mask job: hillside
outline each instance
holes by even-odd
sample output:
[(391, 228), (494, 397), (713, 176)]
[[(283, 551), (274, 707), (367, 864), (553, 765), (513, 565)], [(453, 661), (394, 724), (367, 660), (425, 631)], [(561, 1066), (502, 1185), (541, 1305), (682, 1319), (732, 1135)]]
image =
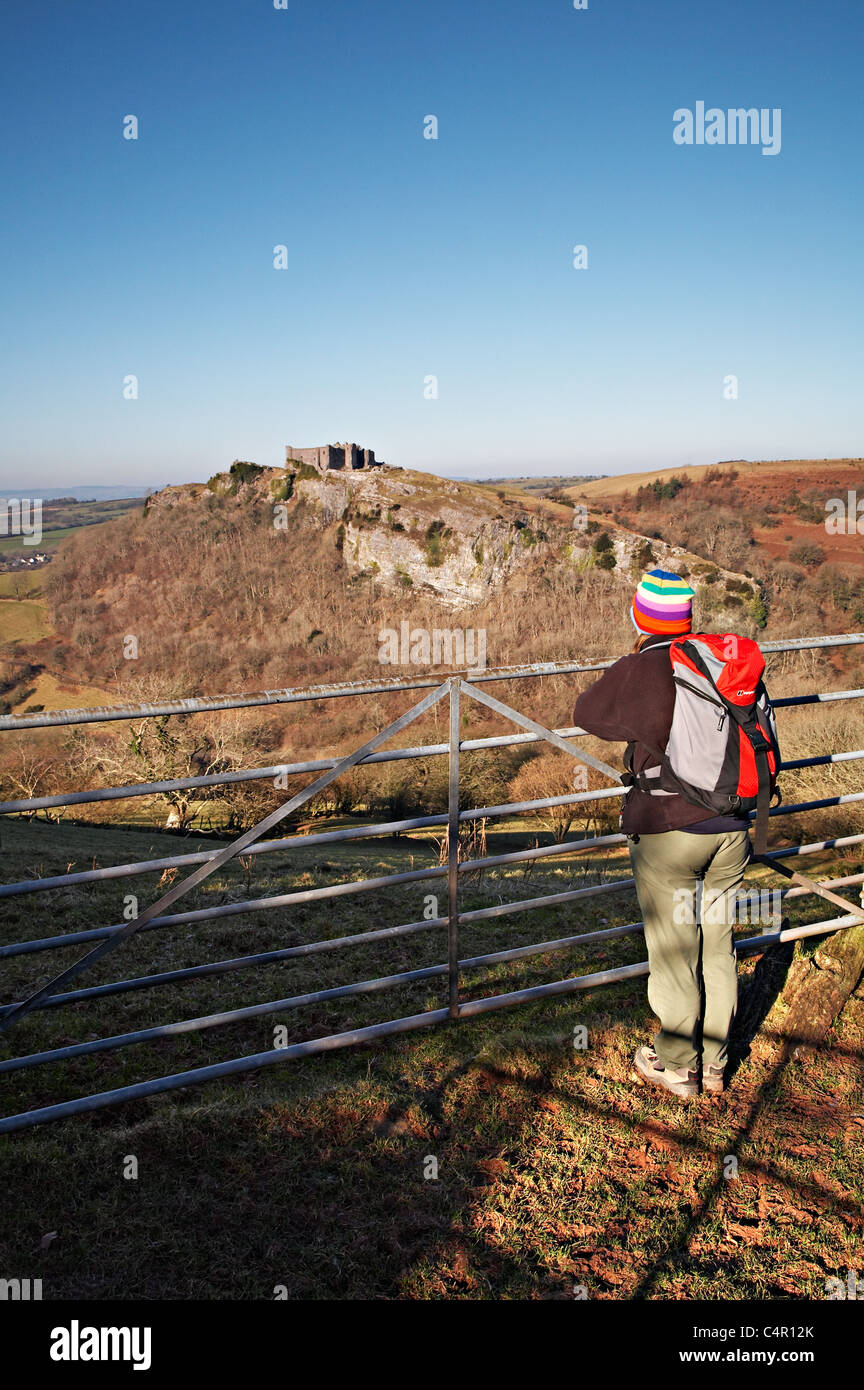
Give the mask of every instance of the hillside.
[[(629, 643), (628, 598), (646, 563), (666, 561), (690, 573), (704, 613), (760, 621), (757, 584), (739, 571), (705, 563), (698, 554), (652, 542), (633, 529), (588, 519), (581, 530), (572, 506), (395, 468), (322, 477), (302, 467), (290, 475), (280, 469), (217, 475), (209, 484), (167, 488), (149, 499), (145, 512), (118, 522), (94, 544), (85, 533), (71, 539), (57, 558), (46, 586), (57, 637), (29, 648), (29, 657), (76, 680), (117, 687), (132, 674), (162, 677), (192, 690), (366, 678), (381, 674), (379, 631), (408, 619), (413, 628), (484, 627), (490, 666), (604, 653), (617, 641)], [(135, 661), (124, 660), (124, 638), (138, 641)]]
[(729, 460), (710, 465), (684, 466), (604, 477), (574, 484), (565, 490), (575, 499), (595, 500), (617, 497), (657, 481), (662, 483), (676, 476), (698, 481), (710, 467), (724, 472), (735, 471), (743, 481), (761, 487), (767, 478), (771, 480), (769, 485), (790, 488), (790, 475), (795, 475), (809, 485), (818, 485), (849, 474), (855, 478), (860, 488), (864, 482), (864, 458), (820, 459), (752, 461), (744, 460)]
[[(860, 989), (844, 1009), (830, 1043), (783, 1067), (774, 1016), (753, 1041), (727, 1095), (690, 1108), (630, 1082), (629, 1057), (654, 1025), (638, 978), (383, 1042), (308, 1058), (171, 1096), (152, 1096), (67, 1122), (23, 1131), (0, 1146), (5, 1217), (0, 1238), (2, 1268), (43, 1279), (53, 1299), (267, 1298), (277, 1284), (302, 1298), (568, 1300), (582, 1283), (593, 1300), (634, 1298), (795, 1300), (795, 1311), (824, 1296), (825, 1277), (854, 1263), (862, 1243), (861, 1098), (864, 998)], [(435, 964), (447, 954), (440, 934), (420, 934), (289, 960), (44, 1011), (7, 1036), (9, 1054), (121, 1033)], [(288, 1043), (438, 1006), (442, 987), (428, 978), (389, 992), (311, 1002), (294, 1011), (161, 1038), (4, 1077), (4, 1114), (273, 1047), (273, 1023), (285, 1026)], [(174, 969), (359, 930), (365, 917), (386, 928), (418, 915), (418, 885), (409, 882), (364, 900), (336, 898), (133, 937), (105, 967), (104, 980)], [(11, 823), (3, 833), (9, 878), (162, 856), (209, 846), (149, 831)], [(254, 891), (268, 894), (436, 864), (435, 844), (417, 836), (305, 848), (256, 860)], [(460, 939), (465, 956), (631, 923), (640, 913), (632, 890), (463, 926)], [(502, 865), (462, 887), (465, 911), (626, 876), (626, 856), (600, 853), (539, 861), (528, 879), (521, 864)], [(468, 973), (465, 993), (502, 992), (644, 960), (643, 938), (626, 935)], [(103, 882), (6, 902), (4, 940), (35, 935), (35, 922), (61, 910), (65, 932), (117, 919), (119, 886)], [(46, 957), (24, 955), (5, 961), (6, 999), (43, 983)], [(203, 884), (196, 907), (251, 895), (238, 866)], [(530, 846), (531, 827), (490, 827), (490, 854)], [(135, 1185), (119, 1178), (121, 1158), (141, 1155), (141, 1177)], [(422, 1181), (422, 1159), (437, 1154), (443, 1181)], [(803, 898), (789, 904), (796, 921), (823, 915)], [(589, 1030), (590, 1048), (574, 1052), (574, 1018)], [(719, 1177), (731, 1153), (741, 1162), (737, 1181)], [(155, 874), (137, 892), (158, 895)], [(754, 977), (745, 957), (741, 982)]]
[[(0, 649), (0, 698), (7, 712), (344, 682), (407, 680), (474, 664), (440, 654), (437, 667), (421, 654), (398, 666), (382, 660), (386, 632), (483, 634), (485, 665), (492, 667), (555, 661), (589, 663), (632, 648), (629, 600), (643, 570), (657, 564), (686, 575), (696, 592), (695, 626), (768, 638), (864, 628), (864, 588), (833, 564), (776, 562), (752, 533), (757, 511), (744, 507), (732, 473), (706, 471), (701, 481), (638, 491), (603, 509), (393, 468), (322, 477), (311, 468), (267, 470), (243, 464), (202, 484), (167, 488), (121, 520), (83, 529), (63, 543), (43, 576), (45, 596), (20, 598), (42, 605), (49, 622)], [(8, 794), (177, 778), (229, 768), (314, 758), (358, 744), (413, 702), (413, 693), (293, 705), (168, 721), (168, 729), (144, 720), (131, 740), (123, 723), (82, 730), (44, 729), (5, 737), (0, 776)], [(413, 807), (437, 812), (447, 800), (442, 767), (403, 764), (348, 778), (314, 813), (405, 815)], [(257, 819), (273, 806), (274, 789), (259, 781), (204, 800), (167, 797), (172, 824), (232, 825)], [(864, 684), (857, 648), (820, 653), (818, 675), (805, 659), (775, 662), (780, 692)], [(861, 746), (857, 710), (838, 708), (786, 721), (799, 752)], [(475, 756), (474, 805), (507, 801), (529, 754), (508, 757)], [(569, 724), (574, 693), (587, 678), (556, 675), (530, 688), (531, 714), (551, 726)], [(471, 702), (462, 715), (468, 738), (501, 732), (501, 719)], [(122, 812), (127, 823), (165, 821), (165, 803), (134, 801)], [(440, 711), (434, 710), (402, 737), (412, 743), (441, 738)], [(569, 790), (564, 760), (537, 775), (551, 779), (542, 796)], [(498, 698), (524, 708), (527, 686), (516, 679), (496, 686)], [(842, 787), (861, 774), (852, 763), (830, 775)], [(114, 818), (117, 810), (96, 804), (87, 819)], [(9, 599), (0, 601), (0, 623), (15, 611)]]
[(839, 631), (864, 626), (863, 547), (859, 536), (826, 536), (823, 497), (840, 494), (863, 472), (856, 464), (812, 464), (804, 496), (799, 469), (764, 465), (693, 470), (662, 477), (634, 475), (630, 490), (604, 498), (594, 492), (627, 480), (606, 479), (557, 492), (555, 499), (504, 487), (457, 481), (392, 467), (323, 476), (301, 465), (293, 472), (242, 465), (205, 483), (165, 488), (122, 518), (71, 535), (42, 574), (44, 598), (22, 593), (0, 604), (0, 652), (16, 659), (21, 690), (8, 673), (9, 707), (21, 711), (51, 687), (100, 689), (106, 700), (121, 698), (143, 680), (180, 694), (395, 676), (379, 659), (383, 629), (482, 629), (485, 633), (489, 666), (603, 656), (630, 646), (629, 598), (642, 570), (657, 563), (688, 576), (696, 592), (696, 623), (776, 637), (810, 631)]
[[(666, 510), (665, 524), (659, 531), (669, 541), (674, 535), (705, 553), (711, 546), (711, 525), (722, 518), (709, 515), (713, 504), (731, 508), (741, 532), (756, 549), (752, 557), (767, 575), (773, 564), (791, 562), (811, 574), (822, 566), (836, 567), (856, 584), (864, 577), (864, 538), (856, 531), (826, 529), (829, 499), (839, 499), (845, 504), (850, 493), (864, 502), (864, 459), (836, 459), (751, 462), (728, 462), (705, 468), (683, 468), (633, 474), (576, 485), (562, 491), (572, 502), (598, 508), (603, 515), (613, 516), (652, 533), (664, 504), (682, 481), (690, 488)], [(687, 513), (683, 530), (676, 528), (682, 513)], [(698, 503), (704, 515), (696, 516), (693, 503)]]
[[(668, 542), (691, 547), (710, 561), (749, 573), (759, 582), (768, 610), (771, 630), (831, 630), (864, 627), (864, 538), (846, 516), (851, 495), (853, 512), (864, 499), (864, 460), (840, 459), (735, 464), (630, 475), (565, 490), (572, 505), (589, 507), (595, 515)], [(842, 526), (837, 525), (836, 509), (843, 507)]]

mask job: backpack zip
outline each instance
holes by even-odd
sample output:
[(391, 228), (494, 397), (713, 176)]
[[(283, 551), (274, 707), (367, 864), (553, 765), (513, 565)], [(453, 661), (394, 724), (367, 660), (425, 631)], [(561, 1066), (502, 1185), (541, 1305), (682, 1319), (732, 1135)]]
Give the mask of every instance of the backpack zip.
[(680, 677), (673, 675), (673, 683), (682, 687), (694, 695), (714, 705), (723, 711), (724, 720), (728, 710), (726, 704), (720, 700), (716, 700), (703, 692), (698, 690)]

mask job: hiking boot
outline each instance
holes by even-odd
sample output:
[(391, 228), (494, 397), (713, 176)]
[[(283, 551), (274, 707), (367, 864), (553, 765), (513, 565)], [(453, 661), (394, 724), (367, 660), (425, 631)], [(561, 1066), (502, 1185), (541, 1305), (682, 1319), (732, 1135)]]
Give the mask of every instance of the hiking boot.
[(685, 1098), (698, 1095), (698, 1074), (696, 1070), (666, 1068), (659, 1060), (652, 1047), (646, 1045), (637, 1049), (633, 1059), (636, 1070), (645, 1080), (664, 1089), (677, 1096)]
[(702, 1090), (706, 1093), (721, 1093), (725, 1090), (724, 1077), (726, 1068), (710, 1065), (706, 1067), (703, 1065), (702, 1078)]

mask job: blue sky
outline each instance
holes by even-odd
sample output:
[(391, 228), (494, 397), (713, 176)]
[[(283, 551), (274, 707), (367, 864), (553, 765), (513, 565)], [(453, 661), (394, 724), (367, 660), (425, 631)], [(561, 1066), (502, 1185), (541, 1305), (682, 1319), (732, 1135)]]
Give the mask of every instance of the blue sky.
[[(862, 10), (844, 0), (731, 0), (710, 7), (687, 0), (593, 0), (580, 12), (567, 0), (313, 0), (155, 0), (9, 1), (2, 10), (3, 191), (0, 485), (149, 484), (204, 479), (237, 457), (277, 465), (285, 447), (354, 438), (390, 462), (452, 475), (608, 473), (725, 459), (862, 455)], [(697, 105), (781, 109), (782, 150), (769, 157), (757, 146), (676, 146), (672, 112)], [(139, 117), (138, 141), (123, 140), (125, 115)], [(588, 269), (572, 268), (574, 245), (588, 246)], [(438, 117), (438, 141), (423, 139), (424, 116)], [(724, 377), (738, 376), (738, 400), (723, 399)], [(138, 376), (138, 400), (122, 398), (126, 375)], [(287, 269), (273, 269), (273, 247), (287, 246)], [(426, 377), (438, 377), (438, 399), (424, 399)]]

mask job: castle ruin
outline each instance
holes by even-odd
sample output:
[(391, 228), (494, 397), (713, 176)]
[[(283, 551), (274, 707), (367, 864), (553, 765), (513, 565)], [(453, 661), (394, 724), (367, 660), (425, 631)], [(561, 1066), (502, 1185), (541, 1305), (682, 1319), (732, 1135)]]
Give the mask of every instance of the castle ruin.
[(329, 469), (368, 469), (381, 466), (382, 461), (376, 459), (373, 450), (348, 442), (304, 448), (299, 448), (290, 445), (286, 446), (286, 467), (290, 467), (291, 462), (311, 465), (323, 474)]

